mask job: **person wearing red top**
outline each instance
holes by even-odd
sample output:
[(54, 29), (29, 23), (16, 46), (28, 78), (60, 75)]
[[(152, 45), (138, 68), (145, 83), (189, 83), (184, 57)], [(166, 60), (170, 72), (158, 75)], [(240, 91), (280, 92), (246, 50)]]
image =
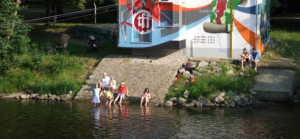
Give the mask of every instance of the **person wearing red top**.
[(125, 94), (127, 97), (128, 95), (129, 97), (127, 88), (124, 84), (124, 82), (122, 82), (119, 88), (119, 92), (118, 95), (115, 100), (114, 103), (114, 105), (120, 96), (120, 100), (119, 102), (121, 105), (122, 99), (125, 99)]

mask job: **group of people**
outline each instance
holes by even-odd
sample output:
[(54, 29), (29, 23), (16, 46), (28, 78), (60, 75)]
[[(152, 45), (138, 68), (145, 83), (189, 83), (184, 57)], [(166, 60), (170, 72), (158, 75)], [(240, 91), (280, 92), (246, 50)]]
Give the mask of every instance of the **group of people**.
[(260, 60), (259, 52), (255, 50), (257, 49), (255, 48), (253, 48), (252, 51), (251, 56), (247, 51), (245, 47), (243, 50), (243, 53), (239, 56), (241, 56), (241, 70), (245, 71), (244, 70), (244, 63), (250, 63), (246, 66), (250, 68), (252, 66), (251, 62), (254, 62), (255, 66), (255, 71), (257, 71), (257, 65)]
[[(119, 98), (119, 104), (123, 103), (122, 102), (122, 100), (124, 100), (127, 95), (127, 97), (129, 96), (127, 87), (124, 82), (121, 82), (121, 83), (118, 89), (118, 94), (116, 98), (114, 98), (114, 92), (116, 89), (116, 79), (115, 81), (113, 77), (108, 77), (106, 73), (103, 73), (103, 77), (101, 79), (99, 84), (98, 82), (95, 86), (95, 88), (93, 91), (93, 96), (92, 103), (93, 101), (95, 108), (99, 103), (100, 105), (100, 99), (102, 95), (107, 99), (106, 103), (107, 104), (105, 105), (110, 107), (112, 102), (114, 102), (115, 105)], [(148, 103), (151, 98), (151, 96), (148, 88), (145, 88), (144, 93), (143, 91), (141, 98), (140, 105), (142, 108), (142, 103), (145, 102), (145, 106), (147, 106)]]

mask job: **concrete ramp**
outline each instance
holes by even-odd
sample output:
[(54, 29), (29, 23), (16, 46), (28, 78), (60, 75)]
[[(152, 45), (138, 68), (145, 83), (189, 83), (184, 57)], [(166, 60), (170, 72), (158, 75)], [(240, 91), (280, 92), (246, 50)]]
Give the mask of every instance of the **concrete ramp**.
[(257, 92), (257, 96), (256, 97), (261, 100), (280, 101), (287, 101), (292, 98), (293, 92), (293, 82), (295, 75), (295, 74), (292, 70), (278, 69), (263, 69), (259, 70), (259, 75), (256, 76), (256, 83), (254, 86), (253, 90)]
[[(170, 57), (172, 56), (164, 57), (136, 57), (125, 56), (113, 55), (102, 59), (102, 60), (90, 76), (85, 85), (80, 90), (74, 100), (92, 100), (93, 94), (93, 89), (96, 83), (99, 83), (100, 79), (105, 71), (109, 77), (113, 77), (117, 82), (117, 88), (120, 84), (123, 80), (128, 89), (130, 97), (128, 99), (132, 101), (139, 100), (145, 88), (149, 88), (152, 98), (151, 102), (162, 102), (169, 88), (173, 83), (176, 74), (181, 64), (187, 61), (187, 57)], [(117, 93), (117, 90), (114, 92)]]

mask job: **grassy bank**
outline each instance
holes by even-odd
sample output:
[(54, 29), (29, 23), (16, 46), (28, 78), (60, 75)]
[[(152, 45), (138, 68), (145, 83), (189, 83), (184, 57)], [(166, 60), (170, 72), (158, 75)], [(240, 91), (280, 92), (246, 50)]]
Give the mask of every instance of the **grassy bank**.
[[(289, 19), (291, 20), (286, 19), (284, 20), (272, 20), (271, 23), (271, 34), (270, 32), (271, 41), (266, 51), (269, 53), (265, 55), (262, 60), (267, 59), (274, 59), (282, 57), (287, 58), (293, 58), (296, 66), (295, 69), (297, 73), (299, 75), (300, 71), (300, 49), (299, 45), (300, 41), (300, 26), (299, 28), (300, 21), (299, 20)], [(295, 85), (296, 89), (300, 89), (300, 78), (297, 76), (295, 80), (294, 87)]]
[[(22, 55), (16, 55), (17, 65), (8, 71), (8, 74), (5, 78), (0, 76), (0, 93), (9, 93), (29, 90), (34, 92), (43, 94), (47, 93), (56, 94), (62, 94), (67, 93), (70, 89), (74, 92), (78, 92), (82, 84), (84, 84), (87, 78), (91, 73), (96, 65), (100, 62), (103, 57), (112, 54), (127, 54), (131, 49), (121, 49), (117, 47), (117, 40), (115, 39), (106, 41), (106, 42), (99, 44), (99, 51), (96, 53), (86, 53), (86, 40), (78, 39), (75, 35), (75, 24), (58, 24), (54, 27), (52, 26), (48, 27), (41, 24), (34, 24), (30, 35), (33, 45), (38, 45), (39, 50), (34, 50), (30, 53)], [(69, 54), (66, 55), (60, 50), (57, 55), (46, 55), (47, 49), (44, 49), (44, 46), (49, 45), (55, 47), (59, 40), (61, 31), (63, 31), (71, 37), (69, 41), (68, 48)]]
[[(203, 70), (199, 71), (202, 75), (195, 75), (195, 82), (192, 83), (187, 80), (187, 77), (181, 77), (170, 89), (171, 91), (166, 95), (165, 100), (168, 100), (173, 97), (182, 97), (185, 90), (187, 90), (190, 92), (189, 97), (190, 100), (196, 100), (200, 97), (204, 97), (210, 100), (221, 92), (226, 90), (226, 92), (230, 90), (239, 95), (241, 93), (245, 94), (249, 94), (249, 89), (251, 89), (255, 82), (254, 78), (257, 72), (252, 69), (247, 69), (243, 72), (239, 71), (240, 66), (229, 66), (229, 63), (221, 63), (219, 66), (222, 72), (218, 73), (213, 72), (213, 68), (210, 65)], [(228, 75), (228, 71), (232, 70), (236, 75)], [(227, 99), (232, 99), (234, 96), (228, 96)], [(211, 70), (212, 72), (208, 73), (207, 70)]]

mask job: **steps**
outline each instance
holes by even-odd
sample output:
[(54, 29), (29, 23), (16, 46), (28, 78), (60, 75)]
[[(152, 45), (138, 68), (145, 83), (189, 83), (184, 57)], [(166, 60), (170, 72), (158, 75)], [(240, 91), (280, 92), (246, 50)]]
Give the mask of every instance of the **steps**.
[(178, 69), (181, 65), (187, 61), (187, 57), (176, 57), (172, 56), (164, 57), (141, 57), (133, 56), (135, 57), (128, 56), (112, 55), (107, 57), (102, 59), (102, 60), (90, 76), (85, 85), (80, 90), (74, 100), (92, 100), (93, 94), (93, 88), (95, 87), (95, 83), (99, 83), (100, 79), (105, 71), (109, 77), (113, 77), (117, 82), (117, 88), (123, 80), (128, 89), (130, 97), (128, 99), (132, 101), (139, 101), (141, 95), (145, 88), (149, 88), (152, 98), (151, 102), (158, 103), (163, 102), (165, 95), (168, 91), (169, 87), (172, 85), (173, 81)]
[(259, 75), (256, 76), (256, 83), (254, 86), (253, 90), (257, 92), (257, 93), (256, 97), (261, 100), (276, 101), (287, 101), (291, 99), (293, 94), (293, 81), (295, 76), (295, 72), (291, 70), (285, 69), (263, 69), (259, 70)]

